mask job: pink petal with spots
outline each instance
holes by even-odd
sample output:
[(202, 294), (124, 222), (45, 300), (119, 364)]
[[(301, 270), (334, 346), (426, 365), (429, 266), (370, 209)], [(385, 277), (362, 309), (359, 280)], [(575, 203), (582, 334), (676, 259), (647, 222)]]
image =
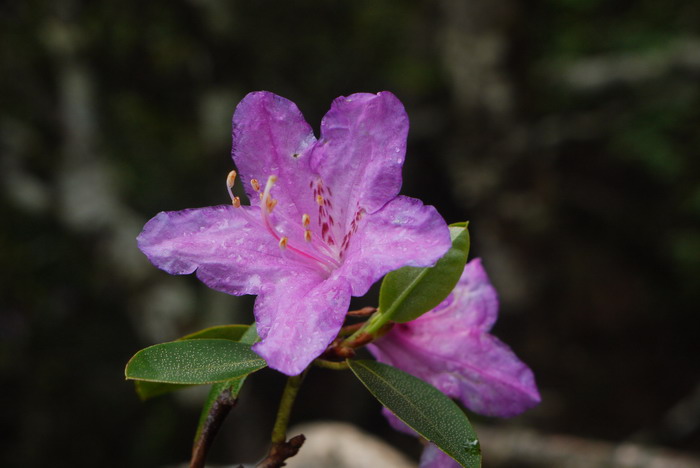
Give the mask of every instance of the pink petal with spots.
[[(312, 155), (312, 165), (326, 183), (335, 189), (336, 204), (353, 212), (357, 205), (372, 214), (398, 194), (402, 183), (401, 170), (404, 162), (409, 119), (401, 102), (389, 91), (376, 94), (359, 93), (336, 99), (321, 123), (321, 138)], [(345, 218), (349, 220), (353, 213), (347, 212)]]
[(310, 153), (316, 143), (316, 139), (311, 128), (295, 104), (284, 98), (268, 92), (251, 92), (239, 103), (233, 117), (233, 134), (232, 157), (237, 167), (252, 205), (259, 205), (258, 193), (253, 190), (250, 183), (250, 179), (257, 179), (263, 188), (270, 175), (279, 176), (272, 195), (279, 201), (276, 211), (282, 214), (292, 222), (299, 224), (303, 213), (314, 214), (317, 209), (309, 184), (316, 179), (316, 173), (310, 169)]

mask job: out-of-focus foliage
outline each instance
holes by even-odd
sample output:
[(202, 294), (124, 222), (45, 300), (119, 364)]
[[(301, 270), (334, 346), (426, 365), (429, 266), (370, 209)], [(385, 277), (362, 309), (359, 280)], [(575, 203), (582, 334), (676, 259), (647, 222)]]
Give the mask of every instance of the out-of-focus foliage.
[[(695, 451), (700, 444), (698, 405), (698, 343), (692, 323), (700, 300), (700, 158), (700, 3), (694, 0), (654, 1), (513, 0), (371, 1), (148, 1), (7, 0), (0, 5), (0, 263), (3, 267), (0, 301), (0, 370), (3, 399), (1, 466), (154, 466), (186, 460), (202, 394), (157, 398), (142, 406), (122, 375), (123, 365), (136, 350), (214, 324), (251, 321), (250, 302), (209, 291), (191, 278), (170, 277), (147, 264), (133, 241), (144, 222), (158, 211), (228, 202), (224, 181), (229, 170), (230, 118), (236, 103), (250, 90), (267, 89), (297, 101), (310, 122), (319, 121), (332, 97), (359, 91), (392, 90), (406, 105), (412, 123), (403, 192), (437, 205), (449, 221), (472, 220), (473, 254), (481, 256), (504, 302), (497, 331), (534, 370), (543, 393), (544, 404), (516, 421), (539, 429), (616, 440), (637, 440)], [(265, 410), (279, 395), (278, 379), (253, 375), (212, 454), (215, 461), (246, 460), (262, 452), (273, 416)], [(295, 417), (346, 419), (394, 438), (373, 404), (333, 407), (335, 401), (359, 402), (364, 390), (351, 378), (310, 374)]]

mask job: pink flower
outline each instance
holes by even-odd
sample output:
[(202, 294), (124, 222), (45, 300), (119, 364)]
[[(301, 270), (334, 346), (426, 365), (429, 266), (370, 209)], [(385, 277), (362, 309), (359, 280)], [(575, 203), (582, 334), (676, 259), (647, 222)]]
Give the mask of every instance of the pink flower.
[[(252, 205), (243, 207), (237, 198), (229, 205), (160, 213), (147, 223), (138, 238), (139, 247), (154, 265), (172, 274), (188, 274), (196, 271), (197, 277), (213, 289), (236, 295), (256, 294), (255, 316), (261, 341), (252, 348), (268, 362), (269, 366), (289, 375), (297, 375), (330, 344), (341, 327), (352, 296), (363, 296), (372, 284), (388, 272), (404, 266), (430, 266), (451, 247), (448, 227), (434, 208), (412, 198), (398, 196), (409, 121), (402, 105), (392, 93), (360, 94), (337, 98), (321, 123), (321, 137), (317, 140), (297, 107), (290, 101), (266, 91), (247, 94), (233, 115), (233, 157)], [(227, 183), (231, 189), (236, 175), (232, 172)]]
[[(532, 371), (516, 357), (509, 347), (489, 333), (497, 318), (498, 310), (497, 294), (482, 266), (480, 259), (474, 259), (467, 264), (460, 280), (451, 294), (433, 310), (408, 323), (395, 325), (385, 336), (368, 347), (378, 360), (403, 370), (430, 383), (448, 396), (457, 399), (474, 412), (489, 416), (512, 417), (538, 404), (540, 399)], [(459, 467), (458, 463), (432, 444), (428, 444), (421, 458), (420, 468), (440, 468)], [(385, 408), (383, 413), (395, 429), (413, 435), (418, 434)]]
[(458, 399), (468, 408), (483, 415), (505, 417), (514, 416), (536, 405), (541, 400), (531, 370), (517, 358), (510, 348), (488, 332), (496, 321), (498, 310), (498, 301), (495, 289), (491, 285), (479, 259), (474, 259), (467, 264), (460, 280), (451, 294), (433, 310), (408, 323), (395, 325), (393, 329), (380, 340), (368, 347), (379, 361), (392, 365), (428, 382), (450, 397)]

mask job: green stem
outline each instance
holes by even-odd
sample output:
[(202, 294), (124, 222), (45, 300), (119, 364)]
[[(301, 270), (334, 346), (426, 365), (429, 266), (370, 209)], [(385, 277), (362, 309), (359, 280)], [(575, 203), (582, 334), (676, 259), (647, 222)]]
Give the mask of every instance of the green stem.
[(355, 341), (360, 335), (364, 334), (368, 334), (373, 336), (377, 334), (382, 327), (390, 320), (388, 315), (383, 313), (381, 310), (377, 310), (365, 323), (361, 328), (345, 339), (343, 343), (347, 343)]
[(319, 367), (328, 369), (337, 370), (345, 370), (349, 368), (348, 362), (340, 362), (330, 361), (322, 359), (317, 359), (313, 361), (313, 364)]
[(302, 374), (291, 377), (287, 380), (280, 402), (276, 420), (273, 429), (271, 439), (273, 444), (283, 443), (286, 442), (286, 433), (293, 405), (302, 383), (306, 370)]

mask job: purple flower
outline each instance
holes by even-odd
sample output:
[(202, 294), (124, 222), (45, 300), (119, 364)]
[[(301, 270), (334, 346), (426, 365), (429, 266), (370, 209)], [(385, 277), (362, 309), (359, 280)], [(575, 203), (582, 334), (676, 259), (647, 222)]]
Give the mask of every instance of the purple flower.
[[(233, 157), (252, 205), (242, 207), (239, 199), (231, 194), (233, 204), (160, 213), (147, 223), (137, 242), (153, 264), (171, 274), (195, 273), (208, 287), (234, 295), (257, 294), (254, 312), (261, 341), (252, 348), (272, 367), (288, 375), (297, 375), (332, 342), (341, 327), (352, 296), (361, 296), (383, 275), (402, 266), (431, 266), (450, 246), (449, 229), (434, 208), (399, 194), (409, 120), (401, 103), (392, 93), (360, 94), (337, 98), (321, 122), (321, 136), (318, 140), (294, 103), (267, 91), (247, 94), (233, 115)], [(237, 173), (232, 172), (227, 182), (230, 191)]]
[(541, 400), (531, 370), (517, 358), (507, 345), (488, 333), (497, 319), (498, 301), (495, 289), (491, 285), (479, 259), (474, 259), (467, 264), (460, 280), (451, 294), (433, 310), (408, 323), (397, 325), (381, 339), (368, 347), (379, 361), (392, 365), (428, 382), (450, 397), (458, 399), (470, 410), (487, 416), (512, 417), (536, 405)]
[[(489, 333), (497, 318), (498, 308), (497, 294), (478, 258), (467, 264), (460, 280), (451, 294), (433, 310), (408, 323), (395, 325), (385, 336), (368, 347), (379, 361), (392, 365), (428, 382), (450, 397), (458, 399), (470, 410), (488, 416), (509, 417), (514, 416), (538, 404), (540, 399), (532, 371), (502, 342)], [(458, 463), (432, 444), (428, 444), (421, 458), (420, 468), (440, 468), (459, 467)], [(394, 429), (413, 435), (418, 434), (384, 407), (383, 412)]]

